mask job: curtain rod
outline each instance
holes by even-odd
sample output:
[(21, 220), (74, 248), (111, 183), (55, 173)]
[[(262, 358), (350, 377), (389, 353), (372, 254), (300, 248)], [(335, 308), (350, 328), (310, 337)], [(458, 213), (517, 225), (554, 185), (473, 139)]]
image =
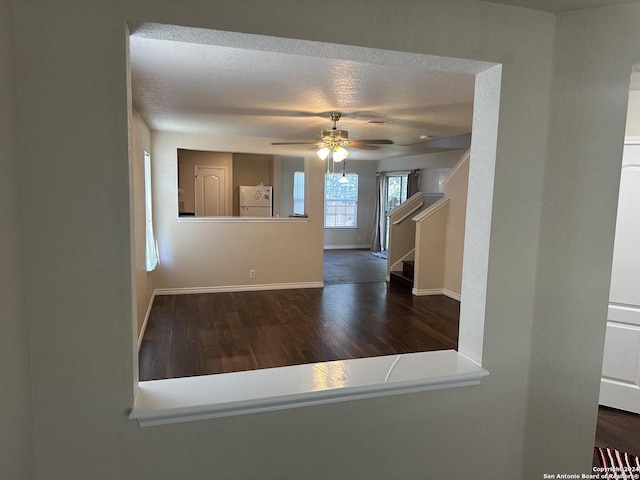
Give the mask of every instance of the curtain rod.
[(403, 170), (385, 171), (381, 171), (375, 172), (378, 174), (383, 173), (387, 174), (385, 173), (408, 172), (416, 171), (420, 171), (423, 169), (403, 169)]

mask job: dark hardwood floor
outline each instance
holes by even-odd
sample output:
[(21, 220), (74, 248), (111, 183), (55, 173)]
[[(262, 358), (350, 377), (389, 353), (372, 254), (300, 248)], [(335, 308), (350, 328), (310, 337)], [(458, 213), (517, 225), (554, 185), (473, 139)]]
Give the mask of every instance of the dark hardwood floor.
[(159, 296), (155, 299), (140, 350), (140, 380), (147, 380), (212, 374), (307, 363), (423, 351), (457, 348), (459, 302), (444, 296), (417, 297), (384, 283), (330, 284), (325, 288)]
[(323, 264), (324, 268), (323, 275), (323, 280), (325, 285), (355, 283), (386, 282), (386, 278), (387, 260), (374, 256), (370, 250), (338, 250), (325, 250)]
[(613, 448), (633, 455), (640, 456), (640, 415), (607, 407), (600, 406), (599, 409), (595, 442), (595, 447), (604, 447)]
[[(310, 289), (159, 296), (155, 299), (139, 353), (140, 381), (212, 374), (315, 362), (411, 352), (457, 348), (459, 302), (443, 296), (418, 297), (385, 284), (386, 262), (367, 251), (326, 250), (325, 254), (324, 289)], [(640, 456), (640, 415), (600, 406), (595, 445), (614, 449)]]

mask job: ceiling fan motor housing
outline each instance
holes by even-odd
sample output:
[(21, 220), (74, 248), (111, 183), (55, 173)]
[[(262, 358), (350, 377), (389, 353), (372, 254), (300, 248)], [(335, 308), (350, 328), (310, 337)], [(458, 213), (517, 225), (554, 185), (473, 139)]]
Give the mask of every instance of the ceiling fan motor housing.
[(336, 129), (332, 129), (328, 130), (322, 130), (322, 139), (325, 144), (342, 146), (347, 143), (348, 139), (348, 131), (344, 130)]

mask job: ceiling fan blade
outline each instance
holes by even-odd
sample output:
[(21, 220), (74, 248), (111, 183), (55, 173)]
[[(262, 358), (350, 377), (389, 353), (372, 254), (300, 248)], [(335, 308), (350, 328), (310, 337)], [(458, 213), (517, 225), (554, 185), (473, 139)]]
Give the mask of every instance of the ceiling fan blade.
[(271, 145), (309, 145), (316, 144), (319, 142), (309, 141), (307, 142), (272, 142)]
[(406, 145), (404, 146), (418, 146), (426, 148), (448, 149), (452, 150), (465, 149), (469, 148), (471, 143), (471, 133), (457, 135), (418, 142)]
[(368, 144), (387, 145), (391, 145), (395, 143), (391, 140), (385, 139), (360, 139), (356, 140), (349, 140), (349, 144), (350, 146), (354, 146), (362, 144)]
[(373, 145), (361, 144), (351, 145), (351, 144), (347, 146), (347, 149), (352, 148), (364, 150), (377, 150), (381, 147)]

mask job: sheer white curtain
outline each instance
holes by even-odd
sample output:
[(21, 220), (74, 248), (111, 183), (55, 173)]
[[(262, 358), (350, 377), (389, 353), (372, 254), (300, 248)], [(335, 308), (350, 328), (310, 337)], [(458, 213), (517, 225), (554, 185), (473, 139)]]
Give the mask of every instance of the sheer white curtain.
[(145, 195), (145, 209), (146, 231), (146, 246), (145, 250), (146, 266), (146, 270), (149, 272), (155, 269), (159, 261), (158, 251), (153, 229), (152, 208), (151, 174), (151, 161), (149, 153), (144, 152), (144, 173)]

